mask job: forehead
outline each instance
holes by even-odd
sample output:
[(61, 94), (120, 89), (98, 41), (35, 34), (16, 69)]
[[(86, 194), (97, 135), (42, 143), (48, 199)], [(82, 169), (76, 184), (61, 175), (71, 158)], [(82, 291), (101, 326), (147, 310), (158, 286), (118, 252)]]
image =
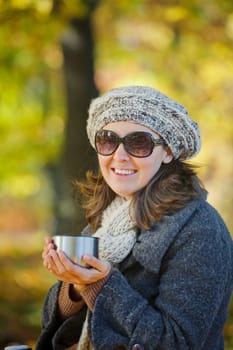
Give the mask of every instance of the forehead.
[(106, 124), (102, 129), (109, 130), (116, 132), (120, 137), (122, 137), (129, 133), (137, 131), (143, 131), (148, 132), (155, 136), (159, 136), (159, 135), (147, 127), (142, 125), (141, 124), (127, 121), (116, 121), (118, 122), (113, 122)]

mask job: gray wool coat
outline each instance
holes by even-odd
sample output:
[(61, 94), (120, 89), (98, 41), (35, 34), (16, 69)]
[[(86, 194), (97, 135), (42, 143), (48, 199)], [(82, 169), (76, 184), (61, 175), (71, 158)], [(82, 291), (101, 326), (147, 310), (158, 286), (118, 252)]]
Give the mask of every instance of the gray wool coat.
[[(89, 312), (89, 331), (95, 350), (114, 350), (133, 349), (156, 350), (224, 350), (223, 327), (226, 320), (229, 302), (233, 288), (233, 244), (232, 239), (225, 225), (217, 212), (204, 199), (193, 201), (183, 209), (173, 215), (167, 216), (150, 230), (139, 233), (137, 241), (131, 253), (113, 273), (97, 296), (93, 313)], [(86, 312), (86, 308), (62, 322), (58, 317), (56, 312), (58, 295), (61, 283), (57, 283), (49, 291), (43, 308), (43, 327), (37, 343), (36, 350), (62, 350), (78, 341)]]

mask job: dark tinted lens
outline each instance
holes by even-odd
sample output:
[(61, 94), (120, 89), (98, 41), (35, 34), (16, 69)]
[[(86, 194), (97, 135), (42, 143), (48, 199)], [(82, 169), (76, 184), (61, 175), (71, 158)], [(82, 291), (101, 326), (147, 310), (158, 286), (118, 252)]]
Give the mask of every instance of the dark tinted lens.
[(116, 149), (118, 145), (118, 138), (116, 134), (110, 131), (106, 130), (101, 130), (96, 133), (95, 142), (96, 149), (99, 154), (106, 155), (111, 155)]
[(152, 153), (154, 146), (154, 144), (149, 133), (141, 132), (137, 132), (129, 134), (125, 138), (125, 143), (124, 141), (126, 151), (133, 156), (140, 157), (144, 157), (148, 156)]

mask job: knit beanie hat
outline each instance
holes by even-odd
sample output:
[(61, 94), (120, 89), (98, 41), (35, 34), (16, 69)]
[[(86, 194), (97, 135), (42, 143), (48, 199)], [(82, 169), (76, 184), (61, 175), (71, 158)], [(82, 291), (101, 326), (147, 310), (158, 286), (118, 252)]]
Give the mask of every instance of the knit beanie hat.
[(109, 91), (91, 102), (89, 110), (89, 116), (87, 122), (87, 132), (89, 140), (92, 146), (95, 147), (95, 135), (97, 131), (104, 127), (108, 123), (120, 121), (127, 121), (137, 123), (147, 127), (158, 134), (164, 139), (171, 150), (175, 159), (179, 158), (183, 160), (191, 158), (199, 152), (201, 144), (198, 124), (191, 119), (188, 112), (185, 107), (172, 99), (151, 87), (143, 86), (129, 86), (116, 88)]

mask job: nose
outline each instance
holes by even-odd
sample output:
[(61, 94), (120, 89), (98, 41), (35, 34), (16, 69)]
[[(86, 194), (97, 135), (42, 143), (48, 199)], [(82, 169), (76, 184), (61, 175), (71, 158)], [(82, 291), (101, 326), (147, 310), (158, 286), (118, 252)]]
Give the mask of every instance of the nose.
[(127, 160), (129, 159), (129, 155), (126, 151), (124, 147), (123, 143), (120, 143), (118, 147), (114, 153), (113, 156), (114, 159), (121, 160)]

